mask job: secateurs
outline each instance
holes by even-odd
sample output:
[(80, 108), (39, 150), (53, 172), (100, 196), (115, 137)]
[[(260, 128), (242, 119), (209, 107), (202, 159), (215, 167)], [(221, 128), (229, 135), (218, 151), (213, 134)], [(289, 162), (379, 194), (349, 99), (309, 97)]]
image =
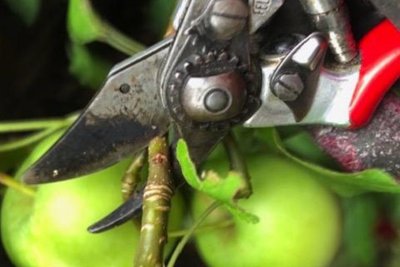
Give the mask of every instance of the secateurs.
[[(215, 145), (236, 125), (248, 127), (264, 127), (282, 125), (334, 125), (338, 127), (353, 128), (360, 127), (367, 123), (381, 99), (400, 75), (400, 32), (389, 20), (385, 20), (369, 32), (356, 47), (344, 1), (337, 0), (299, 1), (309, 17), (314, 30), (307, 33), (293, 33), (282, 38), (270, 39), (262, 34), (285, 3), (281, 0), (183, 0), (177, 9), (174, 21), (175, 35), (120, 63), (111, 70), (103, 87), (65, 135), (33, 166), (24, 174), (24, 181), (32, 184), (60, 181), (93, 172), (106, 167), (146, 147), (153, 137), (164, 134), (171, 128), (188, 143), (190, 154), (195, 164), (200, 164), (207, 156)], [(140, 205), (139, 198), (128, 202), (112, 215), (111, 221), (118, 221)], [(269, 40), (264, 45), (260, 39)], [(383, 35), (386, 42), (381, 42)]]

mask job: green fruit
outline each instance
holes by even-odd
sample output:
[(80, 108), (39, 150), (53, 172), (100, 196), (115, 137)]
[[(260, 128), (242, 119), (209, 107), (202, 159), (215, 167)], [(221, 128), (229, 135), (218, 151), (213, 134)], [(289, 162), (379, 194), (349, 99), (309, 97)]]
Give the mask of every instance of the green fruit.
[[(303, 168), (281, 157), (271, 155), (251, 157), (248, 161), (254, 192), (252, 196), (246, 200), (239, 201), (240, 206), (259, 217), (260, 223), (252, 224), (237, 218), (233, 218), (233, 226), (200, 232), (196, 236), (196, 242), (200, 253), (209, 266), (216, 267), (233, 267), (237, 266), (262, 267), (325, 267), (329, 265), (339, 246), (341, 234), (341, 213), (335, 196), (321, 184), (315, 180), (312, 174)], [(198, 217), (210, 204), (211, 200), (204, 195), (196, 194), (193, 203), (194, 216)], [(230, 216), (225, 209), (220, 208), (211, 214), (205, 224), (211, 224), (228, 220)], [(215, 167), (219, 168), (219, 162), (213, 162)]]
[[(135, 252), (139, 237), (139, 226), (132, 223), (128, 223), (104, 233), (98, 234), (91, 234), (87, 232), (86, 228), (113, 210), (122, 203), (121, 188), (121, 178), (127, 166), (127, 162), (125, 161), (103, 171), (77, 179), (51, 184), (39, 185), (34, 197), (25, 195), (13, 189), (8, 189), (3, 201), (1, 223), (3, 244), (14, 264), (19, 267), (131, 267), (133, 263)], [(173, 202), (173, 206), (170, 216), (170, 229), (175, 230), (179, 229), (182, 221), (183, 213), (182, 200), (177, 196)], [(23, 165), (22, 170), (31, 164), (43, 154), (61, 134), (56, 134), (38, 145)], [(166, 251), (171, 251), (171, 241)], [(21, 170), (17, 175), (21, 174)]]

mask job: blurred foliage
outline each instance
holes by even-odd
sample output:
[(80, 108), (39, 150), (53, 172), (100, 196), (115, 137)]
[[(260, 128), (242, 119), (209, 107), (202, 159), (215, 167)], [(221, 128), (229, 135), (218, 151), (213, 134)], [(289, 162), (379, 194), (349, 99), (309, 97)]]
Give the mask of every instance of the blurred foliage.
[(314, 141), (308, 132), (301, 128), (302, 129), (297, 129), (297, 131), (286, 137), (282, 136), (282, 129), (278, 129), (280, 136), (281, 134), (282, 144), (286, 149), (289, 152), (312, 163), (332, 169), (339, 169), (339, 167), (320, 147), (316, 145)]
[(131, 39), (112, 26), (106, 21), (101, 19), (94, 10), (89, 0), (70, 0), (68, 15), (68, 31), (72, 42), (82, 45), (95, 41), (103, 42), (120, 51), (128, 55), (132, 55), (144, 48), (144, 46), (136, 41)]
[(86, 46), (77, 44), (78, 43), (72, 43), (69, 49), (69, 54), (70, 60), (69, 71), (78, 79), (80, 83), (91, 88), (100, 88), (100, 87), (104, 81), (104, 77), (106, 77), (108, 72), (111, 68), (112, 64), (106, 60), (98, 56), (89, 50)]
[(353, 198), (352, 200), (346, 199), (343, 201), (344, 213), (344, 252), (343, 256), (345, 260), (343, 266), (362, 266), (369, 267), (376, 266), (378, 258), (377, 242), (375, 228), (379, 219), (378, 206), (373, 196), (371, 195), (364, 195)]
[(147, 22), (148, 24), (149, 29), (159, 34), (160, 38), (163, 36), (166, 30), (166, 25), (168, 25), (171, 19), (170, 13), (171, 15), (175, 8), (175, 6), (177, 1), (175, 0), (150, 0), (149, 3), (149, 18)]
[(112, 64), (94, 54), (85, 45), (96, 41), (103, 42), (124, 53), (130, 55), (134, 54), (144, 48), (142, 45), (126, 36), (112, 26), (98, 15), (93, 8), (89, 0), (70, 0), (69, 4), (67, 22), (68, 31), (71, 43), (69, 56), (71, 61), (70, 68), (71, 73), (77, 77), (82, 84), (96, 89), (100, 87), (112, 65)]
[(12, 11), (19, 15), (22, 20), (28, 25), (29, 25), (33, 24), (38, 15), (40, 9), (41, 1), (42, 0), (5, 0)]
[(102, 38), (103, 35), (101, 18), (96, 14), (90, 2), (85, 0), (69, 0), (68, 17), (68, 30), (71, 40), (79, 44), (85, 44)]

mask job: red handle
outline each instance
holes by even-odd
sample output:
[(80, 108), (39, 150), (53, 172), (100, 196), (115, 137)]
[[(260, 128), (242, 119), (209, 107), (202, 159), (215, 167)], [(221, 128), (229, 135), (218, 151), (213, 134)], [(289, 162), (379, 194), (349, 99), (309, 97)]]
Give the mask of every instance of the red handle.
[(364, 37), (359, 44), (361, 56), (361, 67), (359, 80), (350, 105), (350, 120), (352, 128), (357, 128), (362, 126), (367, 123), (372, 116), (379, 103), (386, 93), (400, 76), (400, 32), (390, 21), (386, 20), (377, 26)]

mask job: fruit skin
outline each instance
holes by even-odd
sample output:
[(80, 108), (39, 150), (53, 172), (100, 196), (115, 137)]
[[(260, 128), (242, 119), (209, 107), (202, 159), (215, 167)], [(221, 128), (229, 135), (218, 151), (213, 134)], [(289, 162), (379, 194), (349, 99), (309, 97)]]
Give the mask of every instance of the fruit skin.
[[(239, 201), (239, 205), (248, 211), (258, 216), (261, 221), (257, 224), (252, 224), (244, 221), (239, 218), (233, 218), (234, 222), (232, 227), (222, 228), (205, 232), (200, 232), (196, 236), (196, 243), (200, 253), (209, 266), (216, 267), (234, 266), (269, 267), (327, 267), (332, 260), (339, 246), (341, 234), (341, 213), (335, 196), (322, 185), (314, 179), (313, 175), (303, 168), (287, 160), (275, 155), (262, 156), (251, 156), (248, 161), (254, 192), (249, 199)], [(194, 198), (193, 205), (194, 217), (198, 217), (210, 204), (211, 200), (204, 195), (197, 193)], [(230, 215), (222, 207), (211, 214), (206, 224), (228, 219)], [(220, 164), (213, 161), (213, 166), (218, 169)]]
[[(3, 201), (1, 218), (2, 240), (7, 252), (14, 264), (19, 267), (132, 267), (134, 254), (139, 238), (139, 226), (132, 223), (128, 223), (104, 233), (98, 234), (91, 234), (87, 232), (86, 228), (122, 203), (121, 186), (121, 177), (127, 166), (128, 162), (125, 161), (103, 171), (77, 179), (51, 184), (39, 185), (34, 198), (22, 194), (12, 189), (8, 189)], [(37, 146), (32, 153), (26, 160), (17, 175), (18, 178), (24, 169), (30, 165), (56, 141), (61, 133), (58, 133), (47, 139)], [(179, 230), (183, 215), (183, 203), (179, 196), (173, 200), (173, 206), (170, 216), (170, 230)], [(166, 250), (171, 250), (171, 240)]]

